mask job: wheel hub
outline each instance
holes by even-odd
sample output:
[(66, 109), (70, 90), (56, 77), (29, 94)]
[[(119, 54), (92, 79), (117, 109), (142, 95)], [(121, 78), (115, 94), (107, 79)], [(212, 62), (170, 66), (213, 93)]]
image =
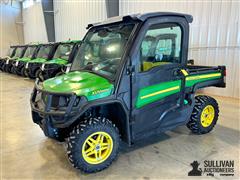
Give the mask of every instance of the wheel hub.
[(212, 123), (215, 116), (215, 111), (213, 106), (211, 105), (207, 105), (203, 110), (201, 116), (201, 123), (203, 127), (209, 127)]
[(104, 132), (98, 132), (91, 134), (85, 141), (82, 147), (82, 152), (84, 160), (90, 164), (99, 164), (105, 161), (110, 155), (112, 151), (113, 147), (113, 141), (111, 137), (108, 133)]

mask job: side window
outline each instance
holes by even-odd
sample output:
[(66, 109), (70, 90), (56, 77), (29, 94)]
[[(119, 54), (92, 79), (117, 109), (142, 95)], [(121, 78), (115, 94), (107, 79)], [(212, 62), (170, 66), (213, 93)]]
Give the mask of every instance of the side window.
[(170, 23), (166, 23), (168, 24), (159, 24), (151, 26), (150, 27), (145, 35), (145, 36), (141, 44), (140, 53), (140, 59), (141, 63), (140, 71), (143, 72), (147, 71), (153, 68), (153, 67), (160, 66), (167, 64), (176, 63), (180, 63), (181, 44), (182, 32), (180, 26), (176, 24)]

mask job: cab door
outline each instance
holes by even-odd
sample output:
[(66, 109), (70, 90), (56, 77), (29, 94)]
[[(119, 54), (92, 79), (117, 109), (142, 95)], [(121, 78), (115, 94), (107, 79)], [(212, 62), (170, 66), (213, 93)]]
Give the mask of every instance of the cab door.
[(187, 120), (183, 116), (182, 112), (177, 110), (181, 101), (184, 97), (182, 90), (182, 76), (179, 72), (186, 66), (188, 42), (188, 24), (184, 18), (178, 17), (165, 17), (161, 18), (153, 18), (147, 21), (142, 27), (136, 40), (134, 47), (134, 51), (131, 56), (132, 64), (135, 68), (135, 72), (131, 75), (132, 81), (132, 113), (131, 111), (132, 119), (132, 134), (134, 140), (149, 132), (158, 131), (162, 131), (170, 129), (184, 123)]

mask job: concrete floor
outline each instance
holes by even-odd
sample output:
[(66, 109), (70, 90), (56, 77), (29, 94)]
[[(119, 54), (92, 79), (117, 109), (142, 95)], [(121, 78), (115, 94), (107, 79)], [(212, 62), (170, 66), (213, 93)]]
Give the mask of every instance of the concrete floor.
[[(110, 179), (177, 179), (194, 178), (186, 176), (191, 169), (190, 163), (197, 159), (203, 166), (203, 160), (235, 160), (235, 174), (234, 179), (239, 179), (239, 155), (240, 151), (239, 142), (240, 136), (239, 119), (240, 115), (239, 110), (239, 101), (235, 99), (219, 97), (215, 97), (218, 101), (220, 105), (220, 116), (218, 124), (210, 134), (199, 136), (191, 134), (189, 130), (185, 127), (178, 128), (173, 131), (162, 134), (146, 140), (141, 141), (131, 148), (122, 147), (121, 152), (117, 160), (107, 169), (101, 172), (94, 174), (85, 174), (74, 169), (68, 162), (65, 152), (64, 144), (58, 143), (45, 137), (38, 126), (32, 122), (30, 112), (29, 98), (33, 85), (33, 81), (12, 75), (0, 72), (0, 82), (1, 86), (0, 90), (1, 100), (0, 98), (1, 110), (0, 116), (1, 122), (1, 179), (45, 179), (49, 178), (54, 179), (101, 179), (103, 178)], [(220, 176), (216, 176), (215, 179), (220, 179)], [(206, 176), (201, 177), (206, 179)]]

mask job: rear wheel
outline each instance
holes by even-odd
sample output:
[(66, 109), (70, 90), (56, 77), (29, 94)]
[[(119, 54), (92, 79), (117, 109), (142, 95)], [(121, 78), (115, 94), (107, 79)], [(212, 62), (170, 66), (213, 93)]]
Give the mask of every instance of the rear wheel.
[(219, 109), (217, 101), (214, 98), (207, 96), (200, 95), (195, 97), (195, 104), (190, 120), (187, 124), (187, 126), (193, 133), (198, 134), (205, 134), (211, 131), (214, 127), (217, 122), (219, 114)]
[(106, 168), (116, 159), (119, 149), (119, 135), (117, 127), (113, 123), (107, 119), (103, 117), (96, 118), (90, 118), (76, 126), (70, 134), (69, 138), (67, 138), (67, 152), (69, 160), (74, 167), (83, 171), (89, 173), (100, 171)]

